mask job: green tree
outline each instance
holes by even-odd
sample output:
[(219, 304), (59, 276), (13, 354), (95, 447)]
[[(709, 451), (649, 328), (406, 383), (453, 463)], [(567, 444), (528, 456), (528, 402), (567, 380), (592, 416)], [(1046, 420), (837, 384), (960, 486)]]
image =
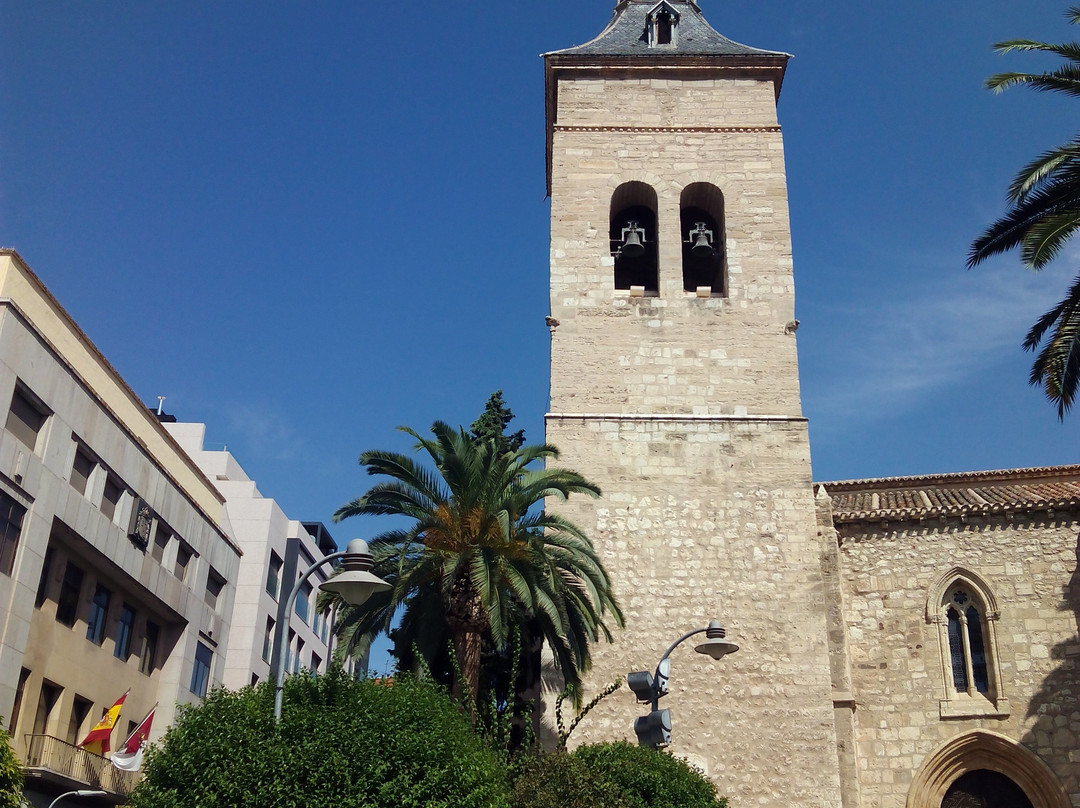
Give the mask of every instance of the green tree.
[(200, 705), (185, 707), (158, 747), (150, 748), (143, 777), (132, 796), (132, 808), (305, 808), (312, 805), (332, 805), (341, 808), (509, 808), (506, 771), (496, 756), (473, 734), (459, 707), (436, 684), (399, 676), (392, 683), (352, 679), (338, 669), (324, 676), (297, 675), (287, 679), (282, 724), (273, 724), (273, 685), (266, 683), (236, 691), (215, 690)]
[(559, 455), (551, 445), (522, 446), (512, 451), (501, 451), (497, 439), (479, 439), (467, 432), (436, 421), (428, 439), (405, 427), (432, 468), (398, 452), (367, 451), (359, 459), (369, 474), (388, 478), (334, 513), (335, 521), (363, 514), (405, 516), (411, 524), (382, 534), (369, 541), (378, 575), (391, 584), (391, 590), (343, 614), (342, 623), (352, 642), (390, 628), (393, 617), (402, 610), (395, 643), (413, 642), (433, 670), (439, 667), (442, 650), (451, 638), (463, 681), (455, 684), (477, 699), (484, 636), (498, 649), (506, 648), (512, 627), (533, 622), (554, 653), (557, 665), (573, 689), (590, 663), (589, 643), (611, 636), (603, 618), (607, 614), (620, 626), (623, 617), (611, 589), (611, 582), (588, 537), (570, 521), (536, 507), (548, 497), (566, 498), (575, 493), (599, 496), (599, 489), (573, 470), (537, 466)]
[[(1041, 269), (1055, 257), (1080, 225), (1080, 136), (1038, 156), (1019, 171), (1008, 190), (1010, 209), (972, 243), (967, 265), (973, 267), (993, 255), (1020, 247), (1022, 261), (1033, 269)], [(1074, 402), (1080, 380), (1080, 279), (1078, 275), (1065, 298), (1042, 316), (1030, 329), (1023, 343), (1024, 350), (1037, 351), (1029, 378), (1030, 384), (1042, 387), (1047, 398), (1056, 405), (1061, 420)], [(1039, 91), (1057, 92), (1080, 97), (1080, 44), (1074, 42), (1058, 44), (1019, 39), (999, 43), (993, 47), (999, 52), (1032, 51), (1051, 53), (1065, 60), (1056, 70), (1038, 74), (1010, 72), (995, 75), (986, 80), (987, 87), (997, 92), (1019, 85)], [(1080, 6), (1069, 7), (1066, 17), (1073, 24), (1080, 23)]]
[(0, 728), (0, 808), (19, 808), (22, 804), (23, 768), (10, 744), (10, 739), (6, 731)]
[(523, 429), (508, 435), (504, 431), (514, 417), (513, 412), (505, 405), (501, 389), (491, 394), (485, 406), (485, 410), (471, 426), (470, 434), (474, 440), (480, 443), (489, 440), (496, 440), (498, 453), (513, 452), (519, 450), (525, 443), (525, 435)]

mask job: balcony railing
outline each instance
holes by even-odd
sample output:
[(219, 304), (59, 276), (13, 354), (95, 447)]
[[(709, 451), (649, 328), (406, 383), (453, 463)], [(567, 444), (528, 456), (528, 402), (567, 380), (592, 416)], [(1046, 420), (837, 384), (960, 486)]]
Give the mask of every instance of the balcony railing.
[(32, 775), (36, 773), (44, 774), (49, 772), (119, 795), (127, 795), (132, 791), (139, 777), (138, 772), (122, 771), (113, 766), (108, 759), (55, 737), (46, 735), (31, 735), (26, 737), (28, 750), (26, 765)]

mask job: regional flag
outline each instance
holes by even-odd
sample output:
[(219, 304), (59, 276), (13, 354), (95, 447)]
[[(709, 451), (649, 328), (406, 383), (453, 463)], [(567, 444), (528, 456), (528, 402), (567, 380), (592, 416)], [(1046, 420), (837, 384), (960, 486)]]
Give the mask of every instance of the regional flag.
[(157, 705), (156, 705), (130, 734), (120, 749), (113, 753), (110, 760), (116, 768), (127, 771), (138, 771), (141, 767), (144, 747), (149, 735)]
[(127, 696), (130, 691), (126, 691), (106, 712), (100, 721), (95, 725), (84, 739), (78, 746), (82, 747), (95, 754), (104, 755), (108, 753), (110, 749), (111, 732), (117, 720), (122, 706)]

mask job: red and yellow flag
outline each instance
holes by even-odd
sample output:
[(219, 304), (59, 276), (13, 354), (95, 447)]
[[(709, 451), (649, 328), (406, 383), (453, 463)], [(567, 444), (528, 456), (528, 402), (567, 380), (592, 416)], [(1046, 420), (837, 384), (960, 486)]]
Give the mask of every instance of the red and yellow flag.
[(79, 745), (89, 751), (99, 755), (106, 755), (110, 750), (111, 732), (117, 720), (126, 697), (130, 691), (126, 691), (106, 712), (99, 722), (94, 726)]

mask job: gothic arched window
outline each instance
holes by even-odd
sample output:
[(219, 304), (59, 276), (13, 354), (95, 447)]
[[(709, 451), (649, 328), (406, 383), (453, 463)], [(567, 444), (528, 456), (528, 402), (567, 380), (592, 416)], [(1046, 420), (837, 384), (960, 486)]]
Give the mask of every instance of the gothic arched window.
[(646, 19), (647, 32), (649, 47), (675, 47), (677, 43), (677, 31), (680, 15), (666, 0), (662, 0), (648, 12)]
[(657, 221), (657, 194), (651, 186), (636, 180), (619, 185), (611, 199), (609, 231), (611, 250), (614, 260), (614, 288), (652, 296), (659, 295)]
[(683, 286), (685, 291), (703, 296), (722, 296), (726, 294), (724, 236), (724, 201), (722, 192), (715, 186), (708, 183), (698, 182), (685, 186), (680, 197), (680, 220), (682, 247)]
[(1003, 693), (999, 660), (996, 645), (996, 623), (1000, 616), (995, 600), (986, 582), (973, 572), (955, 568), (941, 578), (931, 589), (927, 604), (927, 620), (938, 625), (945, 698), (940, 703), (941, 717), (954, 717), (962, 715), (1008, 715), (1008, 702)]

